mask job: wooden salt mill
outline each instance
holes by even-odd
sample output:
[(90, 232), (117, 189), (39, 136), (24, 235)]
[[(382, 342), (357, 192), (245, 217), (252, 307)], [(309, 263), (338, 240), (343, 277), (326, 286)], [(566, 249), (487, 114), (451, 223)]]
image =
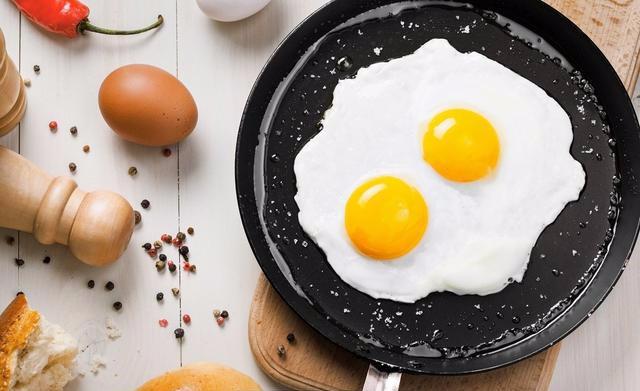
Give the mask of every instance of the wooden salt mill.
[(21, 77), (12, 61), (8, 56), (6, 50), (4, 37), (0, 29), (0, 137), (6, 134), (14, 128), (23, 117), (26, 107), (26, 96), (24, 84)]
[(52, 177), (21, 156), (4, 147), (0, 147), (0, 226), (30, 233), (42, 244), (60, 243), (69, 247), (72, 254), (82, 261), (93, 266), (102, 266), (110, 264), (119, 258), (127, 247), (134, 228), (134, 212), (129, 203), (121, 196), (111, 192), (99, 191), (88, 193), (78, 189), (76, 182), (66, 177)]

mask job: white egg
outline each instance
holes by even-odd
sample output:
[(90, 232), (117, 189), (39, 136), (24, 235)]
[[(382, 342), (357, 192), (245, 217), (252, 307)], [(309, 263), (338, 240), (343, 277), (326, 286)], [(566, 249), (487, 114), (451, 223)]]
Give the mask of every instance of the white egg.
[[(543, 230), (555, 220), (568, 203), (577, 199), (585, 183), (584, 169), (570, 154), (573, 133), (569, 117), (559, 104), (535, 84), (496, 62), (476, 52), (461, 54), (445, 40), (435, 38), (411, 55), (361, 69), (355, 78), (340, 81), (335, 90), (332, 108), (326, 112), (322, 131), (305, 146), (297, 157), (294, 165), (298, 190), (295, 198), (300, 210), (299, 220), (306, 233), (322, 248), (331, 266), (346, 283), (375, 298), (384, 298), (402, 302), (413, 302), (437, 291), (483, 295), (499, 292), (512, 280), (520, 283), (526, 270), (532, 249)], [(353, 191), (365, 181), (383, 175), (396, 176), (419, 191), (428, 206), (429, 223), (420, 241), (410, 252), (394, 260), (380, 261), (364, 255), (354, 246), (345, 227), (345, 206)], [(468, 109), (480, 114), (492, 124), (498, 136), (500, 147), (499, 160), (491, 175), (476, 181), (463, 183), (444, 179), (423, 157), (422, 141), (426, 125), (441, 111), (454, 108)]]
[(227, 22), (239, 21), (255, 14), (264, 8), (271, 0), (197, 0), (197, 3), (202, 12), (210, 18), (218, 21)]

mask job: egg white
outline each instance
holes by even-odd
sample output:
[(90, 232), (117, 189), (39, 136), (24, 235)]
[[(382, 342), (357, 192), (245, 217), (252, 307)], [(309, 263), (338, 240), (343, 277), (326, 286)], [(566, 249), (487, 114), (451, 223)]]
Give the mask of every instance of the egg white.
[[(433, 39), (411, 55), (361, 69), (355, 78), (340, 81), (335, 90), (332, 108), (326, 112), (322, 131), (305, 146), (294, 161), (298, 192), (295, 198), (300, 210), (299, 221), (305, 231), (325, 253), (329, 264), (346, 283), (375, 298), (384, 298), (402, 302), (414, 302), (436, 291), (449, 291), (458, 294), (488, 295), (500, 291), (511, 281), (522, 281), (532, 249), (544, 228), (554, 221), (568, 203), (577, 199), (585, 183), (584, 168), (569, 154), (573, 136), (570, 119), (560, 105), (535, 84), (496, 62), (476, 52), (461, 54), (444, 39)], [(429, 208), (429, 224), (422, 240), (409, 254), (392, 261), (375, 261), (359, 253), (349, 240), (344, 224), (344, 208), (351, 193), (363, 182), (379, 175), (393, 175), (405, 180), (421, 192)], [(501, 151), (498, 167), (491, 176), (472, 183), (456, 183), (444, 179), (423, 160), (422, 139), (425, 126), (437, 113), (450, 108), (466, 108), (480, 113), (492, 123), (499, 135)]]

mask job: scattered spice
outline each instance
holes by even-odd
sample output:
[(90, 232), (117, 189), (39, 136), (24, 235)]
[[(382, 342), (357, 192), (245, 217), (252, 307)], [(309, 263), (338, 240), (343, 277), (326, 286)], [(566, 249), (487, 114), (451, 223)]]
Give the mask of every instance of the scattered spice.
[(164, 148), (162, 151), (163, 156), (168, 157), (169, 157), (173, 154), (172, 153), (171, 149), (168, 148)]
[(24, 84), (26, 87), (30, 87), (31, 85), (31, 80), (28, 78), (24, 78), (23, 80)]
[(84, 145), (82, 149), (84, 153), (89, 153), (90, 151), (90, 146), (88, 145)]
[(224, 325), (225, 321), (225, 319), (221, 317), (217, 317), (216, 320), (216, 321), (218, 325), (218, 326), (222, 327)]
[(164, 270), (166, 263), (163, 261), (159, 260), (157, 261), (156, 262), (155, 266), (158, 272)]
[(169, 261), (168, 264), (169, 271), (173, 273), (174, 272), (177, 270), (177, 267), (173, 261)]
[(159, 257), (160, 260), (166, 262), (167, 260), (167, 256), (164, 254), (160, 254)]
[(12, 236), (6, 236), (5, 241), (9, 246), (13, 246), (15, 242), (15, 238)]
[(283, 345), (279, 345), (277, 348), (278, 357), (279, 355), (282, 359), (286, 354), (286, 350), (284, 346)]
[(287, 341), (291, 344), (293, 344), (295, 341), (295, 337), (294, 333), (289, 333), (286, 338), (287, 338)]
[(142, 217), (139, 211), (135, 210), (134, 209), (134, 213), (135, 225), (137, 225), (141, 223)]
[(182, 339), (184, 336), (184, 329), (180, 328), (178, 328), (174, 330), (174, 334), (177, 340), (178, 339)]
[(192, 227), (188, 227), (187, 232), (190, 235), (194, 235), (194, 228)]
[(182, 232), (178, 232), (176, 235), (176, 236), (180, 241), (184, 242), (186, 239), (186, 235)]
[(68, 167), (71, 173), (72, 171), (72, 173), (76, 172), (77, 168), (77, 166), (74, 162), (70, 162), (72, 163), (69, 163)]
[(87, 285), (89, 289), (93, 289), (95, 286), (95, 281), (93, 280), (89, 280), (87, 284)]
[(15, 262), (18, 267), (22, 267), (25, 263), (25, 261), (23, 259), (19, 258), (15, 258)]
[(136, 176), (138, 173), (138, 171), (136, 167), (134, 166), (130, 166), (128, 170), (128, 174), (131, 176)]
[(113, 302), (113, 307), (116, 311), (120, 311), (122, 309), (122, 305), (123, 306), (121, 302), (117, 301), (114, 304)]
[(165, 319), (161, 319), (157, 322), (159, 323), (160, 327), (165, 328), (168, 326), (168, 321)]
[(182, 245), (182, 241), (177, 238), (174, 238), (172, 242), (174, 246), (179, 247)]
[(150, 206), (150, 201), (149, 201), (145, 199), (141, 202), (141, 204), (142, 208), (144, 209), (148, 209)]
[(49, 264), (51, 261), (51, 257), (49, 256), (45, 256), (43, 259), (43, 263), (45, 264)]
[(189, 271), (193, 273), (197, 272), (196, 271), (196, 266), (195, 264), (191, 264), (189, 268)]
[(189, 262), (184, 262), (183, 265), (183, 270), (188, 271), (189, 271), (191, 266)]
[(36, 74), (39, 74), (41, 69), (40, 66), (36, 64), (36, 65), (33, 66), (33, 69)]
[(180, 256), (181, 254), (185, 259), (186, 260), (188, 259), (189, 249), (187, 246), (181, 246), (179, 249)]
[(163, 246), (161, 241), (155, 241), (153, 245), (154, 249), (158, 250), (162, 248), (162, 246)]
[(190, 315), (186, 314), (184, 314), (182, 318), (184, 323), (186, 324), (190, 324), (191, 323), (191, 319)]
[(216, 318), (220, 317), (221, 313), (221, 311), (217, 309), (214, 309), (213, 312), (214, 317)]
[(160, 240), (165, 243), (170, 244), (172, 243), (172, 236), (168, 234), (162, 234)]
[(223, 310), (220, 315), (222, 318), (227, 319), (229, 316), (229, 314), (227, 310)]
[(143, 245), (142, 244), (142, 248), (143, 248), (147, 251), (151, 250), (152, 246), (150, 242), (149, 244), (148, 242)]
[(53, 132), (55, 132), (57, 130), (58, 126), (57, 122), (55, 121), (50, 121), (48, 125), (50, 130)]
[(156, 295), (156, 300), (158, 301), (162, 301), (164, 298), (164, 294), (162, 292), (158, 292)]
[(180, 292), (179, 288), (172, 288), (171, 290), (173, 295), (176, 297), (178, 297), (180, 293)]
[(76, 126), (72, 126), (70, 129), (70, 131), (71, 135), (76, 136), (78, 132), (78, 130)]
[(105, 289), (108, 291), (112, 291), (115, 287), (114, 283), (112, 281), (108, 281), (105, 285)]

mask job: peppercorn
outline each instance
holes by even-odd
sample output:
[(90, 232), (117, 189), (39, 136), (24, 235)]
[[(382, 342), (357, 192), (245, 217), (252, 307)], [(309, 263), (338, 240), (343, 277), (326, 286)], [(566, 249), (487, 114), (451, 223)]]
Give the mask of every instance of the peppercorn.
[(138, 171), (136, 167), (132, 166), (128, 168), (128, 173), (130, 176), (134, 176), (137, 175)]
[(162, 261), (166, 262), (167, 260), (167, 256), (164, 254), (160, 254), (159, 257), (160, 261)]
[(182, 245), (182, 241), (177, 238), (174, 238), (172, 242), (174, 246), (179, 247)]
[(194, 228), (192, 227), (188, 227), (187, 232), (190, 235), (194, 235)]
[(147, 251), (151, 250), (152, 246), (151, 243), (146, 243), (141, 247), (143, 248)]
[(277, 352), (280, 357), (284, 357), (286, 354), (286, 350), (284, 346), (283, 345), (279, 345), (277, 348)]
[(186, 324), (190, 324), (191, 323), (191, 319), (190, 315), (186, 314), (184, 314), (182, 318), (184, 323)]
[(31, 79), (27, 78), (24, 78), (23, 80), (24, 84), (26, 87), (30, 87), (31, 85)]
[(172, 240), (172, 236), (168, 234), (163, 234), (160, 239), (161, 239), (162, 242), (169, 244), (171, 244)]
[(173, 154), (172, 153), (171, 149), (168, 148), (164, 148), (162, 151), (163, 156), (168, 157), (169, 157)]
[(227, 310), (223, 310), (220, 315), (222, 318), (227, 319), (229, 316), (229, 314)]
[(190, 249), (186, 246), (181, 246), (179, 250), (179, 253), (186, 259), (188, 258), (189, 250)]
[(216, 320), (217, 324), (222, 327), (224, 325), (225, 319), (221, 317), (217, 317)]
[(162, 292), (158, 292), (156, 295), (156, 300), (158, 301), (162, 301), (164, 298), (164, 294)]
[(134, 213), (134, 217), (135, 225), (137, 225), (141, 223), (142, 217), (139, 211), (135, 210)]
[(43, 263), (45, 264), (49, 264), (51, 261), (51, 257), (49, 256), (45, 256), (43, 259)]
[(34, 64), (33, 69), (36, 74), (39, 74), (41, 69), (39, 65), (35, 65)]
[(163, 246), (161, 241), (155, 241), (153, 245), (153, 247), (157, 250), (162, 248), (162, 246)]
[(150, 201), (149, 201), (145, 199), (141, 202), (141, 204), (142, 208), (144, 209), (148, 209), (150, 206)]
[(163, 327), (164, 328), (168, 326), (168, 321), (165, 319), (160, 319), (159, 322), (160, 327)]
[(48, 125), (51, 132), (55, 132), (57, 129), (58, 125), (56, 121), (50, 121)]
[(12, 236), (6, 236), (5, 240), (8, 246), (13, 246), (15, 242), (15, 238)]
[(151, 249), (146, 253), (152, 258), (155, 258), (157, 255), (157, 250), (155, 248), (153, 248)]
[(166, 263), (164, 261), (158, 260), (155, 265), (155, 266), (158, 271), (162, 271), (165, 267)]
[(190, 270), (190, 265), (191, 267), (190, 263), (185, 261), (183, 264), (183, 270), (188, 271)]
[(93, 289), (95, 286), (95, 281), (93, 280), (89, 280), (87, 284), (87, 285), (89, 289)]
[(176, 339), (182, 339), (184, 336), (184, 329), (180, 328), (178, 328), (174, 330), (174, 334)]
[(169, 271), (173, 273), (174, 272), (176, 271), (177, 267), (174, 262), (170, 261), (169, 260), (168, 265)]
[(120, 311), (122, 308), (122, 303), (118, 301), (114, 303), (113, 302), (113, 307), (116, 311)]
[(184, 242), (186, 239), (186, 235), (182, 232), (178, 232), (176, 235), (176, 237), (180, 240)]
[(216, 318), (220, 317), (221, 313), (221, 311), (217, 309), (214, 309), (213, 312), (214, 317)]
[(196, 266), (195, 264), (191, 264), (189, 268), (189, 271), (193, 273), (197, 272), (196, 271)]
[(68, 167), (70, 171), (70, 172), (74, 173), (77, 169), (77, 165), (73, 162), (72, 162), (70, 163), (69, 163)]
[(110, 281), (108, 281), (105, 285), (105, 289), (109, 291), (112, 291), (115, 287), (114, 283)]
[(71, 135), (76, 136), (78, 132), (78, 130), (76, 126), (72, 126), (70, 129), (70, 131)]
[(25, 263), (25, 261), (23, 259), (19, 258), (15, 258), (15, 262), (18, 267), (22, 267)]
[(90, 151), (90, 146), (88, 145), (84, 145), (82, 149), (84, 153), (89, 153)]
[(286, 338), (287, 338), (287, 341), (291, 344), (293, 344), (295, 341), (295, 335), (293, 333), (289, 333)]
[(171, 290), (173, 295), (176, 297), (178, 297), (180, 293), (180, 292), (179, 288), (172, 288)]

